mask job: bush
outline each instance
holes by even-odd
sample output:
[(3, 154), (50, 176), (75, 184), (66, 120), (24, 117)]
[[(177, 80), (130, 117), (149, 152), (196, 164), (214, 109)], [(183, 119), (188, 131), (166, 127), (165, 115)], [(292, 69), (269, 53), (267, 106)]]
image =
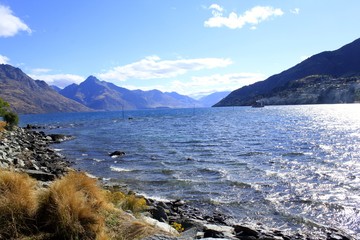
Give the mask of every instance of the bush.
[(16, 113), (12, 112), (5, 112), (3, 116), (4, 121), (7, 123), (7, 127), (10, 129), (14, 128), (13, 127), (18, 125), (19, 119), (18, 115)]
[(53, 239), (95, 239), (102, 234), (102, 231), (104, 222), (101, 216), (100, 211), (104, 205), (104, 191), (99, 188), (96, 184), (96, 180), (88, 177), (82, 173), (77, 173), (73, 172), (59, 180), (54, 182), (47, 191), (43, 193), (38, 217), (42, 231), (43, 230), (54, 234)]
[(27, 175), (8, 171), (0, 171), (0, 239), (12, 239), (24, 234), (28, 234), (34, 227), (34, 217), (38, 206), (35, 189), (36, 187), (36, 181)]

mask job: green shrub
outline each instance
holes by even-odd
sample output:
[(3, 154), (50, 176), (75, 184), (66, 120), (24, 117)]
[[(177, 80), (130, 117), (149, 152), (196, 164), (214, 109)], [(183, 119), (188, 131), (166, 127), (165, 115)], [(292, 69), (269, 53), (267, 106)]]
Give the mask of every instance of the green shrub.
[(7, 127), (10, 129), (14, 128), (13, 127), (18, 125), (19, 119), (18, 115), (16, 113), (12, 112), (5, 112), (3, 116), (4, 121), (7, 123)]

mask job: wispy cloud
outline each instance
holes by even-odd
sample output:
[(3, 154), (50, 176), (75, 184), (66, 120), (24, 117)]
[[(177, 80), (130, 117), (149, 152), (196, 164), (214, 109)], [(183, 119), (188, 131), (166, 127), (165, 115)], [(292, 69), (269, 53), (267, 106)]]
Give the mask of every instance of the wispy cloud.
[(0, 37), (10, 37), (16, 35), (18, 32), (23, 31), (30, 33), (32, 32), (30, 28), (19, 18), (14, 15), (10, 8), (6, 6), (0, 5)]
[(170, 78), (185, 74), (190, 71), (195, 71), (205, 69), (210, 69), (222, 67), (225, 67), (233, 63), (230, 59), (218, 58), (209, 58), (187, 59), (165, 60), (160, 59), (160, 57), (156, 56), (149, 56), (136, 62), (122, 66), (115, 67), (107, 72), (99, 74), (99, 78), (106, 80), (111, 80), (124, 81), (128, 79), (149, 79)]
[(81, 76), (73, 74), (51, 74), (52, 69), (43, 69), (39, 68), (41, 69), (33, 69), (31, 73), (32, 74), (29, 74), (30, 77), (36, 80), (43, 80), (49, 84), (50, 85), (54, 85), (63, 88), (73, 83), (79, 84), (80, 83), (85, 80), (85, 78)]
[(235, 12), (231, 12), (228, 16), (223, 16), (224, 9), (220, 6), (216, 4), (213, 4), (208, 8), (212, 10), (212, 14), (213, 16), (204, 22), (204, 27), (227, 27), (233, 29), (240, 29), (244, 27), (244, 26), (248, 24), (252, 25), (251, 29), (254, 29), (260, 23), (273, 17), (281, 16), (285, 13), (279, 8), (275, 8), (268, 6), (256, 6), (249, 10), (248, 10), (241, 15), (239, 15)]
[(298, 8), (293, 8), (295, 9), (291, 9), (290, 12), (297, 15), (298, 14), (300, 13), (300, 9)]
[(0, 56), (0, 64), (8, 64), (9, 60), (9, 58), (5, 56), (1, 55)]
[(214, 15), (221, 14), (224, 10), (220, 5), (216, 4), (213, 4), (209, 6), (209, 10), (210, 9), (212, 10), (212, 14)]
[[(192, 77), (189, 81), (177, 80), (171, 81), (168, 85), (156, 86), (155, 88), (153, 85), (151, 89), (157, 88), (158, 90), (170, 92), (173, 91), (190, 96), (194, 96), (205, 93), (208, 94), (221, 91), (232, 91), (239, 88), (256, 82), (265, 79), (266, 77), (265, 75), (258, 73), (232, 73), (230, 74), (218, 74), (207, 76), (196, 77)], [(134, 86), (124, 86), (133, 89), (137, 88)]]

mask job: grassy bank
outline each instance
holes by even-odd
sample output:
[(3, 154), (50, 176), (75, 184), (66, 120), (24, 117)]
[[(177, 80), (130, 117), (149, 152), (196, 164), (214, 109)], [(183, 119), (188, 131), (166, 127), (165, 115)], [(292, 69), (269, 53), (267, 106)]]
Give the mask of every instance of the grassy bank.
[[(146, 209), (146, 201), (142, 198), (116, 191), (108, 190), (99, 187), (97, 180), (89, 177), (85, 173), (71, 172), (62, 178), (52, 182), (47, 186), (23, 173), (5, 170), (0, 170), (0, 239), (42, 240), (49, 239), (105, 239), (140, 239), (161, 232), (160, 230), (145, 223), (141, 219), (136, 217), (140, 212)], [(127, 210), (131, 210), (132, 214), (129, 214)]]

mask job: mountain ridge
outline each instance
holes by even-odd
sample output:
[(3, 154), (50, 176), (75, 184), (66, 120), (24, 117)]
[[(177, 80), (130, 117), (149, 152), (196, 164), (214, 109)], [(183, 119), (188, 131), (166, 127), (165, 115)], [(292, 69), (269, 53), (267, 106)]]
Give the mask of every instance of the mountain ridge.
[[(265, 99), (273, 95), (277, 90), (282, 88), (290, 82), (303, 79), (309, 76), (330, 76), (335, 79), (340, 78), (346, 78), (356, 76), (360, 76), (360, 38), (352, 42), (343, 46), (336, 50), (332, 51), (326, 51), (316, 54), (288, 69), (278, 74), (273, 75), (265, 80), (238, 89), (232, 92), (225, 98), (213, 106), (215, 107), (224, 106), (232, 106), (237, 105), (242, 106), (251, 105), (258, 100)], [(322, 103), (320, 102), (311, 102), (314, 103)]]
[(12, 110), (20, 114), (35, 113), (66, 112), (77, 112), (81, 111), (83, 112), (90, 111), (92, 110), (76, 102), (64, 97), (51, 88), (46, 82), (39, 80), (34, 80), (23, 72), (20, 68), (17, 68), (7, 64), (0, 64), (0, 97), (10, 103)]
[(166, 92), (164, 93), (158, 90), (142, 91), (144, 90), (130, 90), (117, 86), (112, 83), (100, 80), (93, 76), (89, 76), (86, 80), (79, 84), (72, 84), (60, 91), (60, 94), (66, 97), (76, 101), (88, 107), (96, 110), (113, 111), (125, 109), (130, 110), (138, 109), (161, 108), (183, 108), (192, 107), (195, 105), (200, 106), (201, 104), (197, 101), (191, 98), (174, 92), (170, 93)]

